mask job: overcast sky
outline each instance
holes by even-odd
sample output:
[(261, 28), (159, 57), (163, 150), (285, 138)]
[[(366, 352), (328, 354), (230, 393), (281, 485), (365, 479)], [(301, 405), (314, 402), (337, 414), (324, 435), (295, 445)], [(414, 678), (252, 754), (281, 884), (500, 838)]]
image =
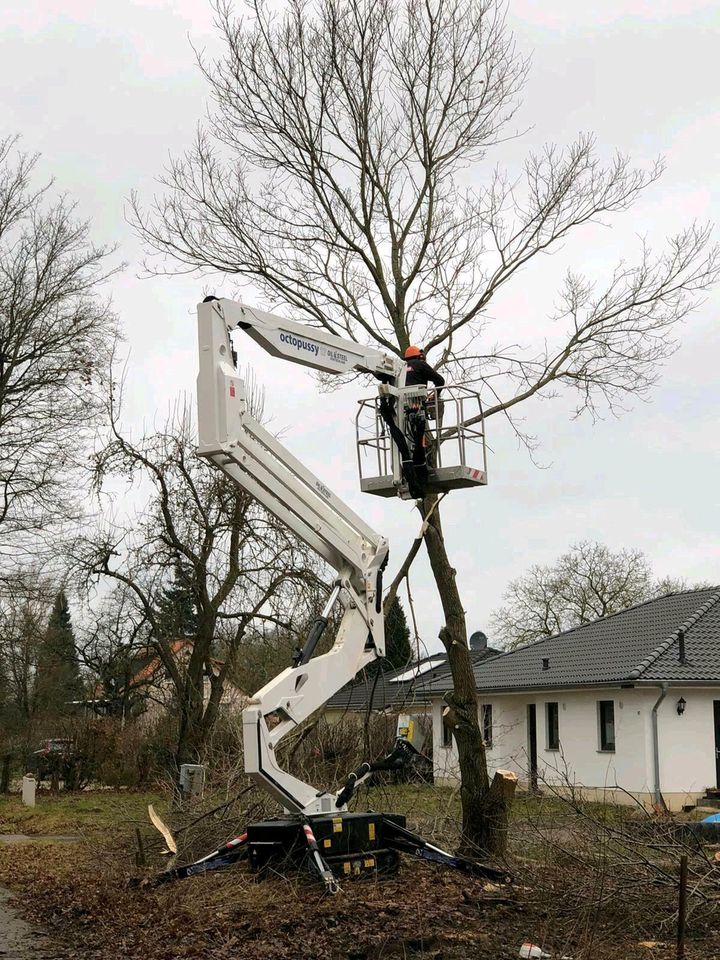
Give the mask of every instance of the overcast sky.
[[(195, 305), (203, 293), (203, 282), (190, 278), (141, 278), (142, 247), (125, 221), (124, 206), (132, 189), (148, 200), (167, 159), (187, 146), (205, 109), (206, 89), (190, 47), (217, 49), (211, 7), (203, 0), (2, 0), (0, 7), (0, 134), (21, 133), (25, 150), (43, 154), (41, 170), (78, 201), (80, 215), (91, 220), (96, 242), (115, 242), (128, 269), (113, 282), (112, 293), (130, 347), (126, 423), (135, 434), (162, 420), (174, 396), (195, 390), (196, 358)], [(534, 563), (548, 563), (582, 537), (646, 551), (657, 574), (720, 583), (718, 418), (720, 347), (717, 292), (682, 326), (682, 348), (668, 364), (649, 404), (639, 403), (621, 419), (571, 421), (571, 400), (542, 401), (526, 408), (526, 427), (540, 438), (542, 470), (533, 464), (498, 417), (489, 421), (490, 485), (483, 490), (453, 493), (444, 506), (445, 531), (466, 605), (470, 630), (484, 629), (508, 582)], [(670, 0), (606, 0), (600, 5), (567, 0), (514, 0), (509, 15), (521, 51), (532, 55), (532, 70), (517, 125), (530, 131), (473, 174), (482, 179), (498, 159), (515, 169), (527, 151), (548, 141), (567, 143), (581, 131), (595, 131), (603, 155), (618, 147), (644, 166), (663, 154), (668, 171), (635, 209), (610, 228), (595, 227), (522, 275), (495, 311), (530, 337), (544, 336), (557, 282), (568, 264), (592, 276), (606, 277), (619, 256), (637, 254), (640, 235), (657, 242), (693, 219), (720, 221), (720, 112), (717, 77), (720, 22), (717, 3)], [(285, 442), (327, 483), (391, 541), (391, 563), (399, 563), (419, 525), (410, 504), (361, 495), (356, 481), (353, 425), (357, 386), (329, 397), (319, 394), (312, 375), (266, 356), (250, 343), (242, 362), (251, 363), (265, 388), (272, 429), (286, 429)], [(421, 636), (430, 649), (436, 648), (441, 611), (424, 557), (411, 576)]]

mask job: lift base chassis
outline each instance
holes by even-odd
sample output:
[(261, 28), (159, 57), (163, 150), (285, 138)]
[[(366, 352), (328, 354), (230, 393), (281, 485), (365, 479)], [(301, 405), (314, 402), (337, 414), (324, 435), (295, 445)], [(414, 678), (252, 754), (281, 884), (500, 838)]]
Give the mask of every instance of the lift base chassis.
[[(330, 869), (338, 879), (381, 873), (387, 876), (395, 874), (399, 868), (400, 858), (398, 851), (389, 848), (388, 823), (405, 828), (405, 817), (399, 815), (370, 813), (344, 813), (313, 815), (308, 820), (322, 856)], [(262, 871), (266, 868), (291, 863), (301, 866), (307, 862), (308, 850), (302, 824), (297, 817), (281, 818), (250, 824), (247, 829), (248, 858), (252, 869)]]
[(312, 815), (296, 814), (250, 824), (244, 833), (194, 863), (172, 868), (156, 878), (159, 883), (191, 877), (208, 871), (228, 867), (245, 858), (260, 876), (289, 865), (322, 881), (328, 893), (340, 893), (340, 880), (371, 875), (392, 876), (398, 871), (401, 853), (420, 860), (428, 861), (495, 882), (510, 881), (508, 871), (444, 851), (407, 829), (404, 815), (373, 813), (342, 812)]

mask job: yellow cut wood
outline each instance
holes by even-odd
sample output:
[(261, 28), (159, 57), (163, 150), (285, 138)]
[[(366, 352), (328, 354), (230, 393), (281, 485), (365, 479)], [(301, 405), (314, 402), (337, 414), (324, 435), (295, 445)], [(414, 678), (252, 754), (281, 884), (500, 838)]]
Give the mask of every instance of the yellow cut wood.
[(148, 814), (151, 822), (164, 838), (169, 849), (173, 854), (177, 854), (177, 845), (170, 830), (155, 811), (153, 805), (149, 803), (148, 808)]

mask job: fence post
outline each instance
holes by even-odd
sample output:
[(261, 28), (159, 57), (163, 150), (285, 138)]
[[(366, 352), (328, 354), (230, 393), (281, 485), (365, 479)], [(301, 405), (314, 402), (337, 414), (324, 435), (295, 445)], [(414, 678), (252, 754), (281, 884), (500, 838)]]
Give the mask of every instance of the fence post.
[(677, 940), (677, 960), (684, 960), (685, 956), (685, 939), (686, 925), (687, 903), (687, 890), (688, 858), (687, 854), (682, 854), (680, 861), (679, 902)]
[(36, 803), (36, 790), (37, 784), (35, 778), (32, 774), (28, 774), (23, 777), (22, 786), (22, 804), (30, 807), (34, 807)]

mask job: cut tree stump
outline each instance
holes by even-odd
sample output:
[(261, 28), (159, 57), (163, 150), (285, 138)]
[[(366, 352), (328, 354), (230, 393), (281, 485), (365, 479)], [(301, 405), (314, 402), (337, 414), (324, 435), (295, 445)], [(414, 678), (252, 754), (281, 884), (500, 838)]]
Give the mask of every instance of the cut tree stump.
[(484, 798), (483, 809), (486, 820), (486, 834), (483, 849), (492, 856), (504, 856), (507, 844), (509, 817), (518, 781), (518, 777), (513, 771), (500, 769), (496, 773)]
[(516, 788), (518, 781), (518, 776), (513, 771), (502, 769), (497, 769), (490, 786), (489, 794), (492, 798), (509, 805), (513, 801)]

